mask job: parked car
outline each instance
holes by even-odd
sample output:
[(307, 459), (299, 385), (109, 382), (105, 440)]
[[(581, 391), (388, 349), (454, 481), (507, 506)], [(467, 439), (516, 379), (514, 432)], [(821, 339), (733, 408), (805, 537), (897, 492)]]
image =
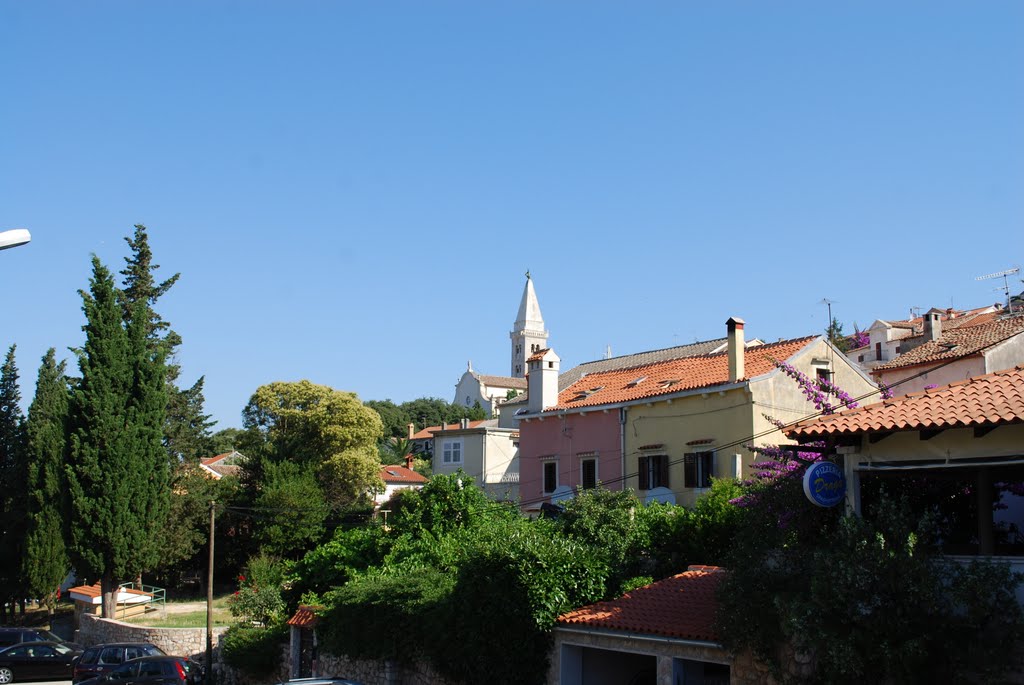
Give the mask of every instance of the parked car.
[(204, 672), (201, 665), (185, 657), (162, 655), (160, 656), (148, 656), (129, 660), (104, 675), (82, 681), (80, 685), (202, 685), (204, 681)]
[(19, 627), (0, 627), (0, 649), (9, 646), (23, 642), (50, 641), (62, 643), (73, 649), (81, 650), (81, 646), (76, 643), (66, 641), (53, 633), (47, 630), (39, 628)]
[(33, 642), (23, 642), (0, 649), (0, 685), (26, 680), (62, 680), (71, 677), (73, 660), (81, 654), (80, 650), (73, 649), (61, 642), (51, 641), (35, 641)]
[(166, 654), (161, 649), (150, 643), (105, 643), (87, 648), (75, 663), (72, 675), (72, 682), (77, 683), (84, 680), (107, 674), (128, 660), (146, 656), (161, 656)]

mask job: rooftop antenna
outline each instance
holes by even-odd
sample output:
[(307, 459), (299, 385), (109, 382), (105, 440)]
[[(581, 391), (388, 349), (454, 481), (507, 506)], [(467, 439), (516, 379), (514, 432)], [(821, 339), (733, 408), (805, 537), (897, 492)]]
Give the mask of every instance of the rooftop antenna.
[(976, 281), (1000, 278), (1001, 277), (1004, 281), (1004, 287), (996, 289), (1004, 292), (1006, 300), (1006, 310), (1010, 312), (1010, 289), (1008, 283), (1008, 276), (1020, 273), (1020, 267), (1015, 267), (1013, 268), (994, 273), (976, 277)]
[(919, 306), (910, 306), (910, 318), (913, 319), (920, 317), (923, 307)]
[(828, 324), (830, 328), (833, 320), (832, 316), (831, 305), (836, 302), (824, 297), (819, 303), (827, 306), (828, 314)]
[(606, 348), (605, 355), (605, 359), (611, 359), (612, 355), (611, 345), (607, 345)]

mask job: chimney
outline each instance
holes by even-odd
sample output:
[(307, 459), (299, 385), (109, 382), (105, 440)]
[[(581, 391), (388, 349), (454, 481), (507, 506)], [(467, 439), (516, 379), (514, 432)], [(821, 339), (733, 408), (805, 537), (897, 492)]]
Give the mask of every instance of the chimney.
[(540, 351), (529, 358), (527, 379), (528, 385), (528, 399), (527, 408), (530, 413), (536, 413), (558, 404), (558, 380), (560, 359), (551, 348)]
[(467, 418), (462, 418), (460, 421), (459, 427), (462, 429), (468, 429), (469, 427), (469, 419)]
[(415, 433), (415, 424), (410, 422), (407, 426), (408, 436), (408, 440), (412, 440)]
[(933, 309), (924, 314), (924, 322), (923, 329), (925, 341), (931, 341), (938, 340), (942, 334), (942, 329), (941, 310)]
[(404, 457), (406, 468), (413, 471), (414, 456), (411, 454), (409, 454)]
[(727, 346), (729, 377), (729, 381), (734, 383), (743, 378), (745, 374), (744, 363), (745, 344), (744, 337), (744, 328), (745, 322), (741, 319), (732, 316), (727, 322)]

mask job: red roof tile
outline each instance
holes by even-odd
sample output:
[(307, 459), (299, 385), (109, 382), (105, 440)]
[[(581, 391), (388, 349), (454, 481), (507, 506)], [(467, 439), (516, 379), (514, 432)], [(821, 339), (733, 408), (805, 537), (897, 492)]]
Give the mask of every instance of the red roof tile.
[(791, 438), (860, 433), (874, 431), (901, 431), (993, 425), (1024, 422), (1024, 365), (1014, 369), (987, 374), (947, 385), (863, 406), (859, 408), (803, 422), (785, 431)]
[(921, 364), (957, 359), (972, 355), (1024, 331), (1024, 316), (992, 320), (983, 315), (966, 325), (961, 325), (951, 330), (943, 330), (942, 335), (936, 340), (929, 341), (901, 355), (889, 362), (875, 367), (871, 373)]
[(561, 625), (620, 631), (673, 638), (717, 642), (719, 637), (714, 627), (717, 604), (715, 593), (724, 573), (716, 566), (691, 566), (688, 571), (637, 589), (615, 600), (593, 604), (562, 615), (557, 621)]
[[(558, 405), (548, 410), (566, 409), (623, 402), (676, 393), (682, 391), (729, 383), (727, 351), (703, 356), (682, 358), (635, 367), (589, 374), (559, 393)], [(807, 337), (746, 348), (744, 364), (747, 379), (767, 373), (774, 369), (773, 359), (786, 360), (804, 348), (819, 336)], [(645, 378), (640, 382), (634, 382), (641, 376)]]
[(427, 479), (417, 472), (403, 466), (393, 465), (386, 465), (381, 467), (379, 474), (381, 479), (386, 483), (426, 483)]
[(316, 607), (300, 605), (295, 613), (287, 622), (288, 625), (296, 626), (302, 628), (312, 628), (316, 626), (318, 622), (318, 618), (315, 613)]
[[(457, 422), (455, 423), (427, 427), (414, 434), (410, 439), (415, 440), (430, 439), (434, 437), (434, 433), (446, 430), (461, 430), (461, 424)], [(486, 420), (469, 421), (468, 428), (475, 428), (488, 421)]]
[(216, 456), (202, 459), (202, 463), (206, 465), (211, 465), (216, 463), (234, 454), (233, 450), (232, 452), (228, 452), (217, 455)]

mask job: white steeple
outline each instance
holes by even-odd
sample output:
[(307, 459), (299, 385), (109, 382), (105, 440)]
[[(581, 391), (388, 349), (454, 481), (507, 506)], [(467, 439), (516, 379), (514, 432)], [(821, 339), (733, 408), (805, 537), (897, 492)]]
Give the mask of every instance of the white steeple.
[(511, 376), (515, 378), (522, 378), (526, 376), (527, 369), (526, 360), (537, 351), (546, 347), (546, 342), (549, 334), (545, 329), (543, 319), (531, 276), (528, 270), (525, 277), (527, 278), (513, 331), (510, 332), (511, 344)]

